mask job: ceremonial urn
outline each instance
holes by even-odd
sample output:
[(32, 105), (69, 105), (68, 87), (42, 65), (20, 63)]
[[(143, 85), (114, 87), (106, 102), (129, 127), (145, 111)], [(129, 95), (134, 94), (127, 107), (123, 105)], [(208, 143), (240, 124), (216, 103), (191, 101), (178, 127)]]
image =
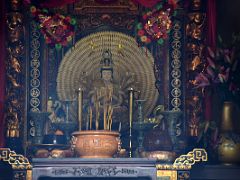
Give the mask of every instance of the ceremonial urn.
[(120, 141), (119, 132), (114, 131), (102, 130), (86, 130), (82, 131), (78, 131), (73, 133), (72, 136), (72, 147), (80, 158), (110, 158), (119, 151), (121, 147), (120, 148), (121, 143)]
[(168, 128), (168, 132), (171, 138), (172, 143), (174, 148), (174, 150), (176, 150), (180, 148), (179, 145), (179, 140), (178, 142), (180, 135), (181, 137), (182, 131), (181, 129), (182, 123), (180, 119), (181, 114), (182, 116), (182, 112), (180, 111), (164, 111), (160, 113), (163, 115)]
[(159, 163), (172, 163), (174, 160), (176, 156), (176, 154), (173, 150), (173, 145), (171, 137), (169, 133), (168, 125), (165, 123), (166, 119), (162, 119), (158, 125), (150, 132), (145, 136), (144, 141), (144, 148), (146, 151), (142, 153), (142, 157), (152, 158), (156, 158)]
[(235, 107), (234, 103), (230, 102), (224, 102), (223, 106), (222, 119), (220, 129), (221, 132), (220, 135), (218, 150), (218, 157), (220, 162), (224, 164), (238, 164), (240, 161), (240, 137), (239, 133), (236, 133), (236, 128), (234, 128), (238, 125), (235, 123), (234, 118), (239, 118), (238, 116), (234, 116), (235, 108)]

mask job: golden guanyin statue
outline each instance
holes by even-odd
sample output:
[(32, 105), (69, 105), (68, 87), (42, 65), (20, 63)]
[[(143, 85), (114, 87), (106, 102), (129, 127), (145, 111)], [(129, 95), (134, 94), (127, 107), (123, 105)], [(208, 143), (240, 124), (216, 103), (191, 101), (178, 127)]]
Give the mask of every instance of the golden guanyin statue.
[[(81, 39), (75, 43), (74, 47), (68, 50), (65, 54), (58, 69), (57, 84), (57, 93), (59, 101), (72, 101), (69, 107), (69, 120), (77, 122), (81, 120), (83, 130), (87, 125), (85, 119), (90, 119), (91, 115), (93, 122), (93, 127), (94, 129), (95, 113), (96, 107), (100, 109), (101, 111), (97, 117), (99, 116), (100, 122), (112, 116), (112, 123), (122, 122), (122, 129), (128, 126), (128, 109), (129, 89), (132, 88), (136, 91), (141, 92), (138, 94), (138, 99), (146, 100), (144, 104), (143, 111), (144, 117), (150, 117), (158, 102), (159, 98), (159, 93), (155, 85), (156, 81), (154, 74), (154, 58), (147, 48), (143, 48), (139, 47), (134, 38), (123, 33), (110, 31), (103, 31), (101, 32), (93, 33)], [(81, 114), (76, 103), (81, 95), (83, 102), (81, 103)], [(105, 117), (104, 114), (104, 100), (105, 102), (105, 109), (109, 109), (109, 114), (105, 111)], [(109, 101), (111, 101), (111, 106), (106, 107)], [(107, 94), (112, 98), (107, 99), (105, 94)], [(100, 130), (103, 123), (100, 123)], [(133, 122), (137, 119), (133, 117)], [(108, 75), (110, 79), (106, 80)], [(90, 124), (88, 124), (88, 129), (90, 128)]]
[(114, 77), (114, 71), (113, 67), (114, 65), (111, 52), (108, 50), (103, 51), (101, 60), (99, 64), (100, 65), (99, 72), (100, 76), (91, 77), (86, 75), (82, 76), (80, 84), (82, 84), (84, 91), (84, 110), (87, 115), (82, 117), (86, 118), (83, 120), (90, 123), (86, 123), (89, 129), (110, 129), (115, 126), (115, 128), (119, 127), (120, 123), (125, 121), (127, 124), (128, 116), (128, 89), (130, 85), (138, 86), (134, 79), (134, 74), (128, 73), (123, 76)]

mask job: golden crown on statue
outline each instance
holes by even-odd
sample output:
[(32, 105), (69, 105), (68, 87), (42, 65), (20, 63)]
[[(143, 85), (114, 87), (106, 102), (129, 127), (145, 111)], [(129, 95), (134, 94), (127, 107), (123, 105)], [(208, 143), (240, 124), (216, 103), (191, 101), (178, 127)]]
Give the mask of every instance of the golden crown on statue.
[(104, 50), (102, 54), (102, 58), (100, 62), (101, 67), (101, 71), (105, 70), (109, 70), (113, 71), (113, 65), (112, 54), (110, 50)]

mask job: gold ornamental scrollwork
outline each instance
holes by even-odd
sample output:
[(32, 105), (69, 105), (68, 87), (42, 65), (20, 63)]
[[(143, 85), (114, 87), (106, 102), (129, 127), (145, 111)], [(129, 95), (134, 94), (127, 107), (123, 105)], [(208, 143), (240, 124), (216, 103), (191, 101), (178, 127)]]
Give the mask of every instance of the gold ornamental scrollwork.
[(8, 148), (0, 148), (0, 160), (4, 161), (5, 162), (6, 162), (11, 165), (14, 170), (18, 170), (23, 169), (28, 170), (32, 169), (32, 167), (28, 159), (22, 155), (20, 154), (16, 154), (16, 152), (14, 151), (12, 151)]
[(194, 151), (191, 151), (185, 155), (182, 155), (175, 160), (173, 165), (175, 166), (182, 165), (192, 166), (193, 165), (197, 162), (203, 161), (207, 161), (208, 160), (208, 156), (206, 150), (204, 149), (199, 148), (195, 148), (195, 149), (192, 150)]
[(206, 150), (201, 148), (196, 148), (194, 149), (186, 154), (187, 155), (182, 155), (175, 160), (173, 164), (156, 164), (157, 170), (190, 170), (195, 163), (197, 162), (204, 161), (208, 161), (208, 156)]

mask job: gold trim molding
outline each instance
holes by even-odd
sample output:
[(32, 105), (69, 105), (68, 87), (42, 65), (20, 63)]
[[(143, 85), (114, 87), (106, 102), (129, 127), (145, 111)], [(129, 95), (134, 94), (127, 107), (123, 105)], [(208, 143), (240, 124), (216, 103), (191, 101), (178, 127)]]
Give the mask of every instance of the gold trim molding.
[(193, 151), (191, 151), (187, 154), (186, 155), (182, 155), (175, 160), (173, 164), (174, 165), (176, 166), (177, 165), (191, 166), (195, 164), (197, 162), (204, 161), (208, 161), (208, 157), (207, 153), (205, 149), (198, 148), (194, 148), (196, 149), (193, 149)]
[(11, 165), (14, 170), (21, 170), (19, 169), (31, 170), (32, 168), (32, 167), (28, 159), (22, 155), (18, 154), (17, 155), (15, 151), (12, 151), (8, 148), (0, 148), (0, 160), (7, 162)]
[(157, 164), (156, 166), (157, 170), (190, 170), (191, 168), (191, 166), (189, 165), (181, 165), (167, 164)]
[(156, 166), (158, 170), (190, 170), (192, 166), (193, 165), (197, 162), (204, 161), (208, 161), (208, 157), (207, 153), (205, 149), (197, 148), (194, 149), (186, 154), (187, 155), (182, 155), (175, 160), (173, 164), (157, 164), (157, 166)]

